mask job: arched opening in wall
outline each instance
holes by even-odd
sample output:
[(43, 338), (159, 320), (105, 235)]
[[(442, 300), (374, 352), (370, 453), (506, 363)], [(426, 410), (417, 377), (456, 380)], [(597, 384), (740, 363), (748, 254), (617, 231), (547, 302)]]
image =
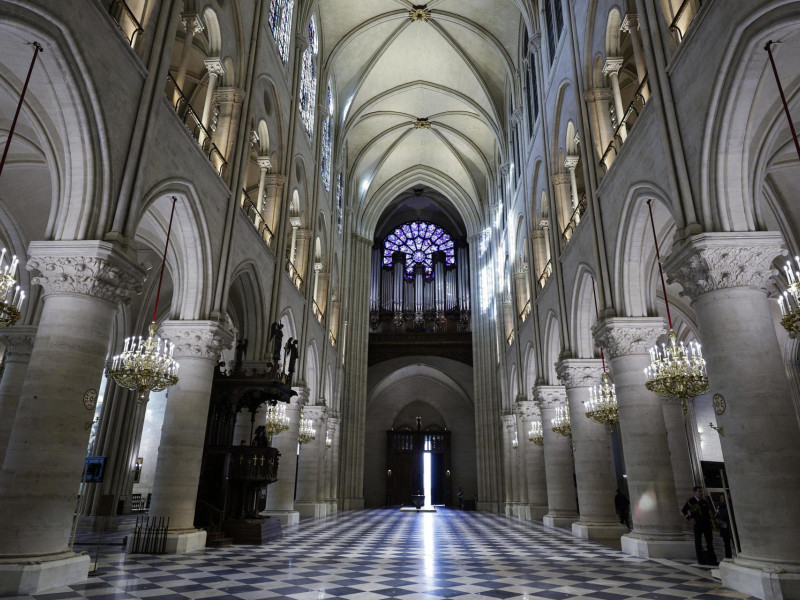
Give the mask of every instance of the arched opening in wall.
[(541, 191), (540, 200), (537, 212), (537, 221), (534, 229), (532, 232), (532, 241), (534, 258), (534, 262), (537, 270), (536, 277), (537, 284), (541, 290), (550, 278), (553, 269), (551, 259), (549, 221), (549, 209), (547, 196), (545, 191)]
[(318, 218), (318, 222), (317, 235), (314, 241), (312, 295), (312, 308), (315, 316), (320, 323), (324, 323), (324, 320), (327, 309), (327, 300), (330, 281), (329, 262), (326, 255), (326, 251), (328, 246), (327, 233), (324, 215), (320, 214)]
[(304, 234), (306, 230), (301, 230), (302, 224), (300, 194), (296, 188), (292, 193), (289, 209), (289, 221), (287, 234), (289, 238), (287, 246), (286, 265), (286, 271), (296, 287), (302, 292), (304, 288), (304, 284), (300, 262), (303, 259), (305, 238)]
[(425, 491), (426, 460), (430, 484), (428, 501), (433, 504), (453, 505), (457, 500), (455, 492), (462, 487), (464, 499), (473, 499), (477, 491), (474, 409), (471, 397), (472, 369), (453, 360), (418, 356), (384, 362), (371, 368), (370, 381), (374, 382), (368, 391), (364, 475), (365, 506), (412, 505), (412, 494)]
[(527, 226), (524, 217), (520, 215), (517, 226), (516, 245), (516, 259), (514, 279), (514, 286), (517, 299), (517, 307), (519, 320), (524, 323), (527, 319), (531, 312), (531, 292), (529, 280), (530, 274), (530, 265), (527, 234)]
[(568, 221), (563, 226), (562, 238), (566, 244), (570, 241), (580, 223), (587, 206), (586, 191), (580, 153), (580, 145), (581, 141), (575, 127), (574, 122), (570, 120), (567, 124), (566, 131), (564, 165), (567, 171), (569, 179), (569, 200), (570, 204)]
[(377, 225), (372, 253), (370, 295), (370, 317), (371, 336), (392, 333), (453, 335), (466, 334), (470, 331), (470, 320), (469, 255), (464, 222), (452, 203), (442, 193), (420, 187), (402, 192), (386, 208)]
[(262, 118), (252, 133), (251, 143), (240, 203), (242, 209), (258, 233), (259, 237), (271, 248), (274, 237), (274, 221), (278, 212), (276, 208), (279, 201), (279, 191), (275, 184), (274, 177), (269, 177), (272, 170), (272, 162), (269, 155), (269, 130), (266, 122)]

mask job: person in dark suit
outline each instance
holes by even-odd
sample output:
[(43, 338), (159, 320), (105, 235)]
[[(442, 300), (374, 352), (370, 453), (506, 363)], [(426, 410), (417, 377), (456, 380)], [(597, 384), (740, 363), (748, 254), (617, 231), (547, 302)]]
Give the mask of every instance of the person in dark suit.
[(618, 489), (614, 498), (615, 510), (620, 520), (620, 524), (624, 524), (631, 530), (630, 513), (629, 511), (630, 507), (630, 502), (626, 496)]
[(731, 536), (730, 519), (725, 494), (721, 494), (719, 500), (716, 511), (716, 514), (720, 530), (720, 534), (723, 540), (725, 551), (725, 558), (729, 559), (732, 558), (731, 543)]
[[(694, 496), (688, 499), (681, 511), (688, 521), (693, 525), (695, 540), (695, 547), (698, 563), (714, 565), (719, 564), (713, 549), (711, 511), (711, 505), (709, 501), (702, 496), (702, 487), (696, 486), (693, 488)], [(707, 550), (704, 554), (702, 546), (702, 538), (705, 538)]]

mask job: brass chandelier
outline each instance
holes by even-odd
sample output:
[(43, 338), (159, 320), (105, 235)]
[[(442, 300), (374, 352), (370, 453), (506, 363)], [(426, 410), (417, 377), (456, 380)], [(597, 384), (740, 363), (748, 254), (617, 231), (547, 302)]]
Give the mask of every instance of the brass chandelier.
[(651, 365), (645, 368), (646, 388), (663, 397), (680, 398), (684, 413), (688, 410), (687, 399), (706, 393), (710, 388), (700, 344), (695, 342), (678, 342), (673, 326), (655, 229), (652, 211), (652, 200), (648, 200), (648, 204), (659, 270), (669, 326), (669, 343), (655, 344), (650, 351)]
[(566, 406), (560, 406), (556, 408), (556, 416), (551, 419), (551, 428), (553, 432), (564, 437), (571, 437), (571, 424), (569, 406), (565, 405)]
[[(596, 422), (609, 425), (613, 428), (614, 424), (619, 423), (619, 414), (615, 386), (607, 372), (606, 367), (603, 348), (600, 348), (603, 372), (600, 385), (591, 387), (589, 401), (585, 403), (586, 409), (585, 413), (586, 417)], [(599, 320), (599, 312), (597, 304), (596, 287), (595, 281), (593, 279), (593, 294), (596, 313), (596, 316)]]
[[(778, 299), (782, 317), (781, 324), (789, 333), (800, 334), (800, 271), (794, 270), (789, 260), (784, 268), (789, 286)], [(795, 260), (800, 269), (800, 256), (795, 256)]]
[(267, 407), (265, 421), (265, 430), (267, 437), (267, 443), (271, 447), (273, 436), (278, 435), (283, 432), (288, 430), (290, 421), (289, 417), (286, 413), (286, 404), (280, 404), (278, 405), (271, 405)]
[(304, 414), (301, 412), (300, 419), (300, 427), (298, 437), (298, 442), (301, 444), (306, 444), (316, 439), (316, 431), (313, 425), (313, 420), (304, 418)]
[(4, 266), (4, 260), (7, 252), (6, 248), (2, 248), (0, 255), (0, 328), (13, 326), (21, 317), (21, 307), (25, 297), (25, 293), (20, 288), (17, 284), (16, 273), (18, 266), (18, 261), (17, 256), (13, 256), (10, 263)]
[(123, 388), (134, 390), (138, 393), (138, 403), (143, 403), (147, 400), (149, 391), (161, 391), (177, 383), (179, 379), (177, 374), (179, 365), (173, 358), (175, 345), (166, 340), (162, 340), (156, 333), (156, 319), (167, 253), (176, 203), (174, 196), (162, 262), (152, 322), (149, 327), (149, 337), (143, 341), (142, 336), (126, 338), (123, 352), (113, 357), (111, 366), (107, 375)]
[(534, 444), (538, 446), (543, 446), (543, 429), (542, 424), (540, 420), (536, 420), (531, 422), (531, 429), (528, 434), (529, 440)]

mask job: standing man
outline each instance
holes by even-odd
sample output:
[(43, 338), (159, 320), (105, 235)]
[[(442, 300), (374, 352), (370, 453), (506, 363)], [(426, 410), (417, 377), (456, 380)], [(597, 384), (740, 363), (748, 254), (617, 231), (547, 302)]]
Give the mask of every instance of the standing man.
[[(697, 558), (699, 564), (717, 565), (718, 563), (713, 547), (711, 513), (711, 507), (709, 502), (702, 496), (702, 489), (699, 485), (693, 488), (694, 496), (688, 499), (681, 511), (688, 521), (693, 525), (695, 540), (695, 547)], [(701, 537), (705, 537), (707, 550), (703, 553)]]
[(630, 500), (617, 488), (614, 499), (615, 509), (620, 520), (620, 524), (626, 525), (629, 529), (631, 528), (629, 508), (630, 508)]

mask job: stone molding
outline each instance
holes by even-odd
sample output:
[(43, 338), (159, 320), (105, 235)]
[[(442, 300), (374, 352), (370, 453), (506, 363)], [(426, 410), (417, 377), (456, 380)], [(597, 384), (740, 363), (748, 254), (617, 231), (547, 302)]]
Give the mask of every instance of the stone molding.
[(566, 184), (570, 184), (571, 180), (568, 173), (557, 173), (551, 176), (551, 181), (554, 186), (562, 185)]
[(661, 317), (646, 317), (634, 318), (614, 317), (599, 322), (593, 329), (594, 339), (597, 345), (603, 347), (607, 357), (611, 359), (628, 355), (649, 354), (649, 350), (659, 337), (666, 332), (666, 324)]
[(678, 282), (682, 287), (681, 296), (688, 296), (693, 300), (702, 295), (716, 290), (738, 287), (754, 287), (763, 289), (777, 272), (772, 266), (773, 259), (786, 253), (782, 236), (777, 232), (737, 232), (733, 233), (705, 233), (693, 236), (675, 245), (672, 253), (665, 263), (668, 283)]
[(607, 57), (602, 70), (603, 74), (608, 75), (617, 75), (622, 66), (624, 61), (623, 57)]
[(270, 186), (277, 186), (282, 187), (285, 182), (285, 176), (278, 174), (267, 174), (265, 177), (265, 185)]
[(311, 419), (316, 429), (318, 434), (320, 433), (319, 429), (325, 422), (327, 414), (327, 407), (320, 405), (313, 405), (311, 406), (304, 406), (303, 409), (304, 418)]
[(585, 90), (584, 97), (587, 102), (610, 101), (613, 99), (613, 91), (609, 88), (595, 88), (593, 89)]
[(516, 403), (515, 412), (523, 422), (530, 422), (535, 420), (539, 420), (541, 416), (538, 404), (532, 400), (523, 400)]
[(295, 33), (295, 43), (299, 50), (303, 53), (310, 45), (310, 41), (308, 37), (303, 33)]
[(242, 104), (244, 97), (244, 91), (240, 88), (234, 87), (221, 87), (216, 89), (211, 100), (213, 104), (224, 104), (228, 103), (233, 104)]
[(176, 358), (200, 358), (214, 361), (218, 360), (222, 350), (232, 346), (233, 334), (220, 323), (216, 321), (194, 320), (174, 320), (163, 322), (159, 328), (159, 335), (176, 345), (174, 354)]
[(146, 270), (125, 255), (112, 243), (100, 241), (79, 242), (67, 241), (65, 242), (31, 242), (28, 249), (29, 257), (25, 268), (30, 271), (37, 271), (40, 275), (31, 277), (31, 283), (44, 287), (45, 295), (72, 294), (86, 295), (108, 301), (114, 304), (129, 303), (132, 297), (141, 293), (146, 274)]
[(32, 351), (37, 331), (37, 327), (33, 326), (16, 326), (11, 328), (5, 329), (0, 334), (0, 344), (5, 345), (5, 351), (6, 361), (12, 360), (29, 360)]
[(582, 387), (591, 387), (600, 384), (602, 375), (602, 361), (598, 359), (563, 359), (557, 363), (556, 369), (559, 379), (567, 389)]
[(566, 388), (563, 386), (556, 386), (541, 385), (533, 387), (533, 394), (535, 401), (538, 405), (540, 410), (555, 408), (561, 406), (566, 406), (567, 396)]

